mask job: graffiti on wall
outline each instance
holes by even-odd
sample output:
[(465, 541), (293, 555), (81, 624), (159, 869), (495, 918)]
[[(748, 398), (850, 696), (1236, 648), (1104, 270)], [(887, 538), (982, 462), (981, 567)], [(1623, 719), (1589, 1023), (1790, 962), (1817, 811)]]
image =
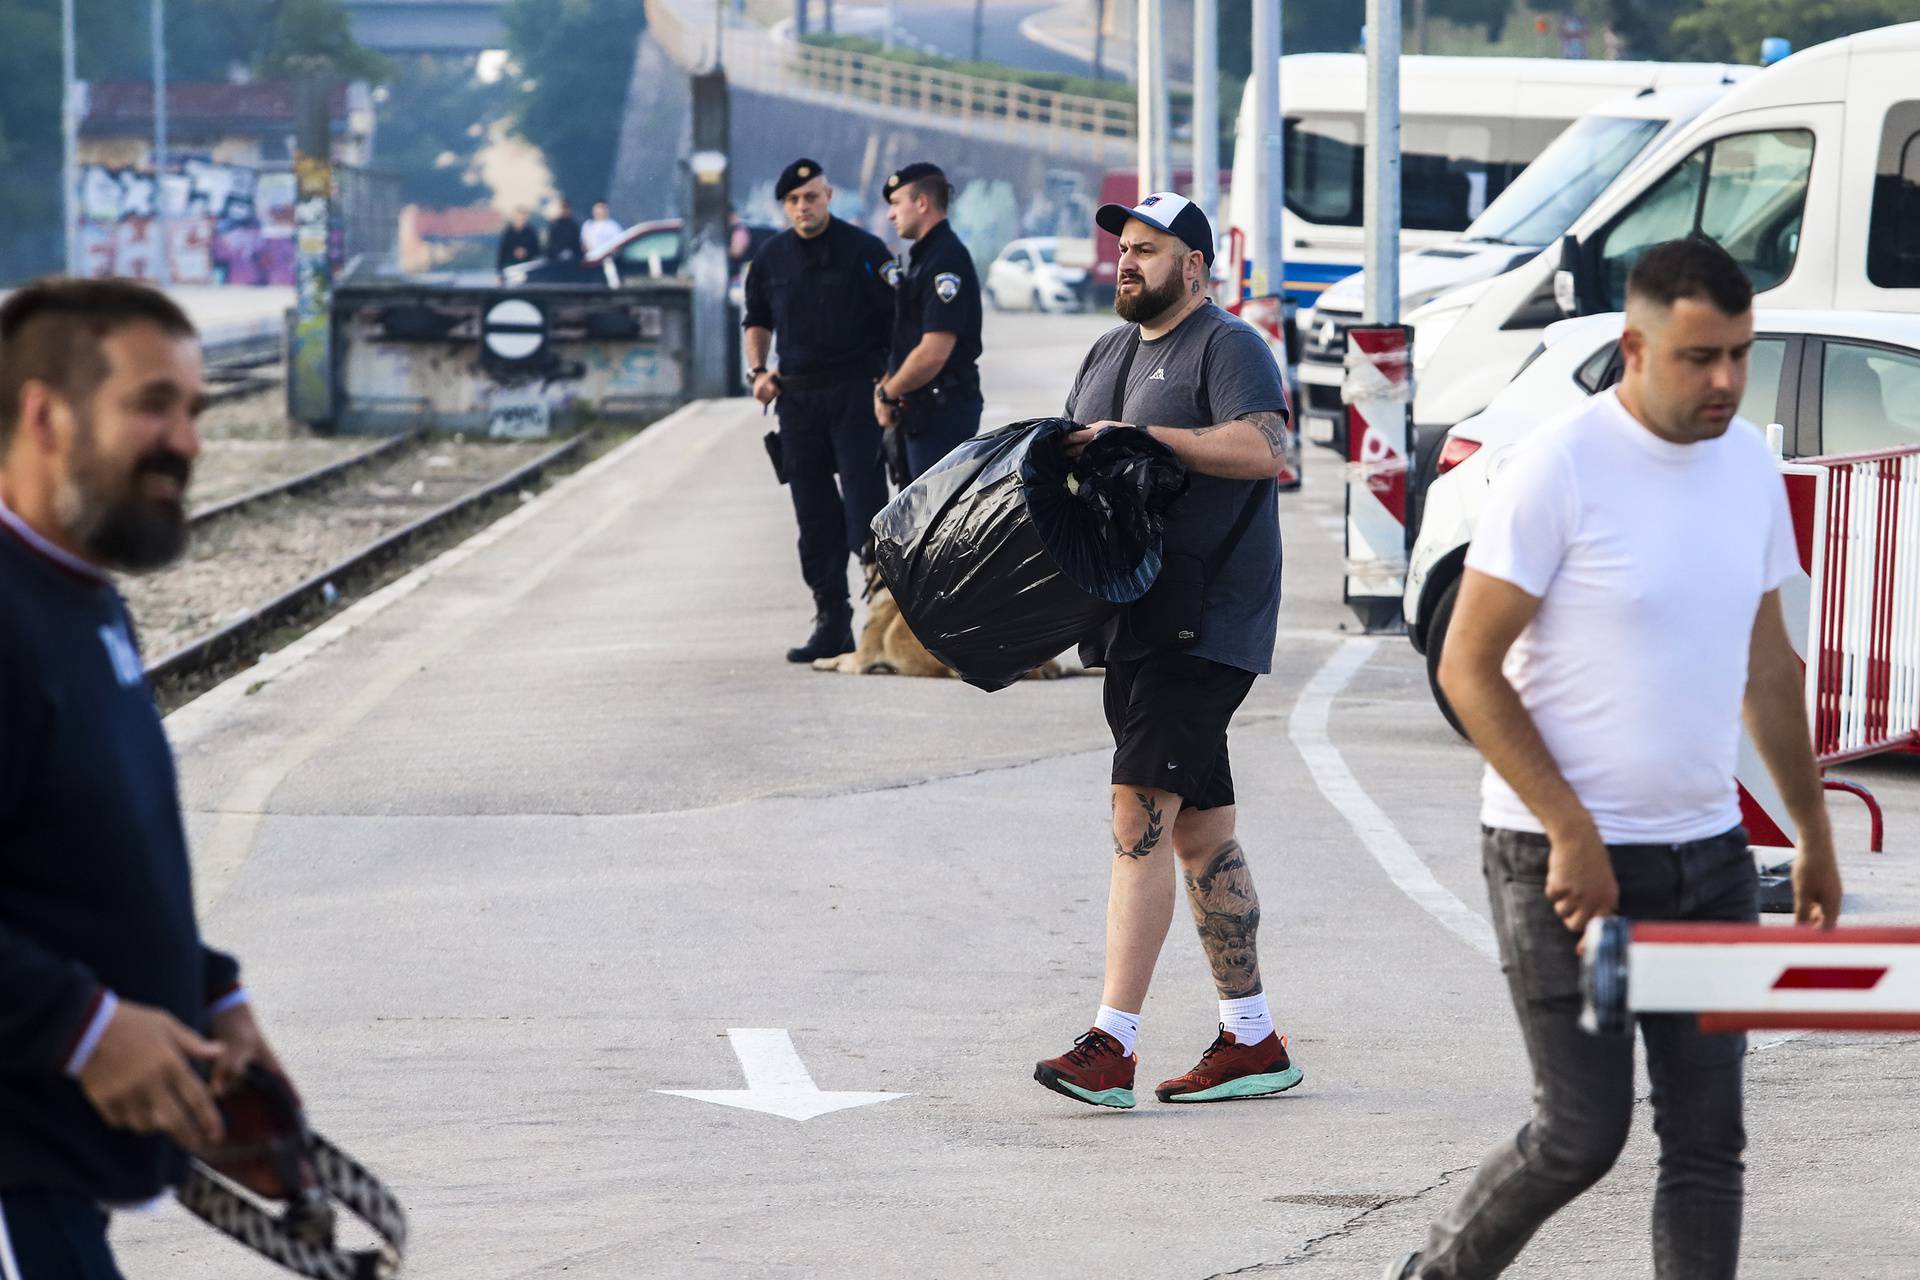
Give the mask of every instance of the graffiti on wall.
[(296, 184), (290, 172), (264, 172), (248, 167), (188, 158), (156, 176), (153, 170), (86, 165), (80, 174), (79, 235), (83, 267), (88, 275), (156, 279), (161, 272), (160, 254), (164, 243), (166, 273), (173, 282), (190, 284), (283, 285), (295, 283), (294, 209)]

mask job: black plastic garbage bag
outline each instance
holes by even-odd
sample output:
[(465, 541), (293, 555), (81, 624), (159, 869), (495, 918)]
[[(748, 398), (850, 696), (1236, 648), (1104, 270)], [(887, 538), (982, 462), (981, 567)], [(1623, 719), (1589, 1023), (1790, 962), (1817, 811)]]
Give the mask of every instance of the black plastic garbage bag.
[(931, 653), (975, 686), (995, 692), (1072, 646), (1146, 592), (1159, 572), (1165, 511), (1187, 488), (1187, 475), (1170, 450), (1136, 427), (1112, 428), (1098, 436), (1076, 461), (1066, 458), (1063, 439), (1079, 425), (1062, 418), (1027, 420), (965, 442), (909, 486), (873, 520), (878, 566), (910, 628)]

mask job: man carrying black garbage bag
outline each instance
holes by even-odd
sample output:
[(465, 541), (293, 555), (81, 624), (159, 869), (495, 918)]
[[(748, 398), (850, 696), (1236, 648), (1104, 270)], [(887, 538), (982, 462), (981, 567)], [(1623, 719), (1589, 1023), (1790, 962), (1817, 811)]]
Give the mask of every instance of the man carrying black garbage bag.
[(1098, 339), (1077, 375), (1065, 416), (1087, 425), (1070, 437), (1070, 450), (1114, 426), (1137, 425), (1170, 449), (1191, 474), (1190, 488), (1166, 515), (1163, 565), (1153, 587), (1084, 652), (1091, 666), (1105, 661), (1105, 710), (1116, 744), (1112, 773), (1113, 841), (1104, 992), (1094, 1024), (1066, 1054), (1036, 1064), (1035, 1080), (1076, 1101), (1132, 1108), (1138, 1018), (1174, 909), (1176, 863), (1211, 967), (1220, 1003), (1220, 1034), (1192, 1069), (1157, 1086), (1162, 1102), (1202, 1102), (1269, 1095), (1292, 1087), (1302, 1079), (1272, 1023), (1257, 958), (1258, 900), (1245, 853), (1235, 837), (1234, 792), (1227, 751), (1227, 725), (1257, 676), (1269, 671), (1276, 635), (1281, 563), (1276, 481), (1286, 470), (1289, 414), (1281, 374), (1257, 330), (1213, 305), (1206, 294), (1215, 241), (1205, 214), (1176, 193), (1151, 194), (1134, 207), (1103, 205), (1095, 221), (1121, 240), (1115, 309), (1128, 323)]
[(883, 185), (889, 219), (902, 239), (912, 242), (906, 267), (899, 275), (888, 375), (875, 386), (873, 412), (877, 422), (889, 431), (888, 448), (906, 462), (901, 472), (909, 483), (978, 431), (983, 407), (977, 363), (982, 351), (981, 289), (971, 255), (946, 217), (952, 189), (941, 168), (925, 162), (906, 165)]
[[(832, 190), (818, 162), (803, 157), (785, 167), (774, 189), (791, 226), (762, 246), (746, 274), (743, 324), (753, 397), (777, 412), (776, 467), (790, 490), (797, 521), (802, 574), (815, 599), (815, 625), (809, 640), (787, 652), (788, 661), (802, 664), (848, 652), (854, 648), (846, 559), (867, 547), (871, 521), (888, 499), (881, 453), (881, 431), (869, 408), (872, 385), (884, 369), (892, 313), (891, 256), (878, 238), (831, 215)], [(779, 369), (767, 365), (776, 333), (779, 341)]]

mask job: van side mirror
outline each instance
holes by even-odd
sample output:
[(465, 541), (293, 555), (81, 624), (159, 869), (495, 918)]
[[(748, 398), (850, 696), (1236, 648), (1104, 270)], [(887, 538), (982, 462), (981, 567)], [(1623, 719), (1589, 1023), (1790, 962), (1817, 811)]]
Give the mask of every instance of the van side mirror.
[(1570, 317), (1581, 314), (1581, 302), (1586, 293), (1582, 277), (1583, 258), (1578, 240), (1571, 234), (1562, 237), (1559, 265), (1554, 275), (1553, 288), (1555, 302), (1563, 315)]

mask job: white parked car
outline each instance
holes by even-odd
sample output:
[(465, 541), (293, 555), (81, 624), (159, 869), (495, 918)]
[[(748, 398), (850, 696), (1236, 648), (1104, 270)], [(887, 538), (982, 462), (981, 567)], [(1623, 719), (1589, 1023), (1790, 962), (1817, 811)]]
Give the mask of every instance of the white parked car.
[(997, 309), (1057, 312), (1084, 310), (1087, 269), (1061, 262), (1059, 237), (1019, 238), (1007, 244), (989, 268), (986, 283), (987, 297)]
[[(1780, 423), (1786, 457), (1850, 453), (1920, 444), (1920, 314), (1758, 310), (1747, 388), (1738, 412), (1756, 430)], [(1546, 328), (1542, 345), (1486, 409), (1451, 428), (1443, 443), (1410, 560), (1403, 604), (1410, 640), (1425, 655), (1434, 697), (1449, 721), (1455, 721), (1435, 678), (1468, 549), (1489, 484), (1523, 436), (1618, 381), (1622, 369), (1618, 344), (1624, 318), (1617, 312), (1561, 321)]]

